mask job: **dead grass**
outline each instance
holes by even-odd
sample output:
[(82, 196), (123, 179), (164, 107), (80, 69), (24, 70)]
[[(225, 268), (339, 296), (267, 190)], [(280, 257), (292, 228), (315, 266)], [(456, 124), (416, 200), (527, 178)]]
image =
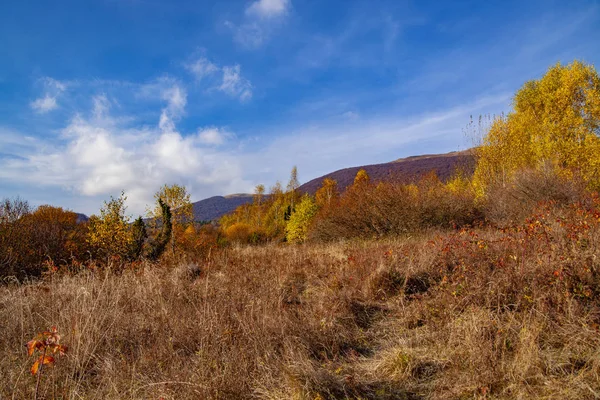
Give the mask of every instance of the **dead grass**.
[(90, 270), (74, 275), (54, 275), (41, 282), (0, 287), (0, 377), (0, 398), (31, 398), (35, 385), (28, 371), (30, 363), (23, 346), (35, 333), (56, 324), (71, 351), (43, 376), (40, 389), (46, 399), (248, 399), (591, 399), (600, 397), (600, 256), (600, 214), (595, 210), (576, 208), (571, 210), (546, 208), (534, 216), (527, 224), (511, 230), (484, 229), (423, 233), (417, 237), (368, 241), (352, 241), (333, 244), (242, 246), (226, 249), (202, 264), (179, 263), (175, 267), (143, 265), (116, 273)]

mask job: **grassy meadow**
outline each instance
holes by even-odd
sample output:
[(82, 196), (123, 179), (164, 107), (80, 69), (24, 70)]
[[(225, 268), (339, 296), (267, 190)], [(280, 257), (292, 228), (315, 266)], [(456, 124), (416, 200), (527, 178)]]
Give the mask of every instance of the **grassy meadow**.
[(199, 264), (180, 260), (172, 265), (141, 263), (53, 276), (26, 285), (8, 284), (0, 288), (0, 320), (4, 321), (0, 341), (0, 394), (2, 398), (32, 398), (37, 378), (28, 373), (33, 360), (22, 347), (35, 333), (56, 325), (69, 351), (41, 376), (39, 398), (132, 399), (245, 399), (494, 399), (498, 398), (593, 399), (600, 393), (600, 303), (598, 299), (600, 272), (600, 202), (593, 198), (587, 205), (561, 207), (546, 204), (521, 225), (505, 229), (485, 227), (450, 231), (431, 231), (416, 235), (375, 241), (353, 240), (328, 244), (231, 246)]

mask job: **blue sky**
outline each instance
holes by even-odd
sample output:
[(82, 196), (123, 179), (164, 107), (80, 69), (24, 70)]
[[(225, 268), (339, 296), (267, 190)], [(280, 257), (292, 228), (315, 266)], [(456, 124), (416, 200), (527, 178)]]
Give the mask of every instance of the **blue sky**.
[(405, 156), (465, 149), (473, 143), (463, 132), (471, 116), (509, 111), (512, 94), (527, 80), (540, 77), (551, 64), (579, 59), (600, 66), (600, 1), (588, 1), (332, 1), (312, 0), (176, 1), (153, 0), (25, 1), (7, 0), (0, 7), (0, 197), (22, 196), (34, 205), (53, 204), (89, 214), (97, 212), (103, 201), (125, 189), (131, 214), (142, 213), (162, 183), (186, 185), (194, 201), (214, 195), (251, 191), (257, 183), (285, 182), (293, 165), (297, 165), (301, 182), (349, 166), (386, 162)]

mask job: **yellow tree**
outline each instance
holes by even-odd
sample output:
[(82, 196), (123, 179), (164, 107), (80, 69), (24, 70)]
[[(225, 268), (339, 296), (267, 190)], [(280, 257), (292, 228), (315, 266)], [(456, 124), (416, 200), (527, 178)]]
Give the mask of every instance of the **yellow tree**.
[(260, 206), (262, 202), (264, 194), (265, 194), (265, 187), (263, 184), (259, 184), (255, 187), (253, 199), (254, 203)]
[(305, 241), (308, 237), (308, 233), (310, 225), (318, 210), (318, 207), (311, 195), (305, 194), (297, 205), (295, 210), (291, 215), (289, 220), (286, 225), (286, 237), (289, 242), (294, 243), (300, 243)]
[(600, 77), (593, 66), (577, 61), (565, 66), (558, 64), (550, 68), (541, 79), (527, 82), (516, 94), (513, 101), (513, 111), (506, 116), (495, 119), (478, 150), (478, 164), (475, 174), (474, 181), (481, 194), (487, 185), (495, 182), (508, 183), (520, 168), (536, 168), (549, 163), (562, 172), (569, 172), (577, 171), (592, 187), (600, 188)]
[(265, 192), (265, 185), (261, 184), (256, 185), (253, 197), (253, 203), (252, 212), (253, 216), (252, 221), (257, 227), (261, 227), (263, 218), (264, 210), (263, 200)]
[(298, 178), (298, 173), (297, 168), (295, 165), (290, 172), (290, 178), (287, 187), (287, 191), (290, 197), (290, 211), (294, 210), (297, 194), (297, 190), (300, 185)]
[(160, 217), (162, 214), (162, 210), (158, 202), (161, 198), (163, 202), (170, 207), (172, 215), (172, 220), (174, 224), (184, 225), (193, 222), (193, 206), (191, 203), (190, 196), (185, 186), (181, 186), (177, 184), (169, 185), (164, 184), (155, 194), (154, 198), (156, 202), (154, 210), (153, 209), (151, 217)]
[(171, 247), (173, 253), (175, 250), (175, 243), (182, 237), (186, 227), (194, 222), (193, 207), (190, 199), (190, 195), (185, 186), (181, 186), (177, 184), (169, 185), (164, 184), (154, 196), (156, 202), (153, 210), (149, 212), (149, 217), (155, 220), (161, 218), (163, 211), (159, 201), (160, 200), (171, 209), (171, 218), (172, 224)]
[(322, 186), (316, 192), (316, 201), (317, 205), (321, 207), (330, 205), (332, 200), (338, 197), (339, 195), (337, 184), (336, 180), (329, 178), (325, 178), (322, 183)]
[(126, 208), (125, 203), (127, 198), (123, 191), (117, 199), (111, 196), (111, 200), (107, 202), (105, 201), (99, 216), (94, 215), (90, 218), (89, 223), (88, 240), (89, 244), (95, 248), (97, 252), (103, 256), (118, 256), (124, 258), (128, 256), (133, 240), (129, 226), (129, 217), (125, 215)]
[(353, 185), (356, 187), (359, 187), (365, 184), (369, 184), (370, 178), (368, 174), (365, 169), (360, 169), (357, 173), (355, 177)]
[(268, 236), (275, 237), (282, 235), (284, 231), (285, 225), (286, 199), (280, 182), (276, 182), (270, 189), (270, 193), (268, 197), (268, 207), (265, 216), (265, 228)]

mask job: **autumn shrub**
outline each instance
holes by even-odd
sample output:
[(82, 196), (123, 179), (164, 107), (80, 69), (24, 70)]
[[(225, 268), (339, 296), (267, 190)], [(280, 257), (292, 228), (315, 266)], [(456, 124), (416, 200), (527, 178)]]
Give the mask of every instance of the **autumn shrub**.
[(436, 227), (447, 228), (471, 224), (480, 219), (480, 213), (475, 205), (473, 192), (465, 190), (456, 190), (448, 188), (433, 175), (425, 177), (415, 184), (404, 184), (389, 182), (382, 182), (377, 184), (363, 183), (358, 187), (352, 187), (330, 206), (322, 209), (315, 219), (309, 236), (315, 240), (328, 240), (357, 237), (369, 238), (412, 233)]
[(468, 181), (464, 180), (461, 185), (456, 184), (457, 179), (451, 181), (447, 184), (442, 183), (434, 174), (429, 174), (424, 177), (416, 184), (417, 192), (417, 199), (418, 217), (417, 228), (426, 228), (435, 227), (444, 228), (459, 227), (472, 224), (480, 220), (482, 216), (480, 211), (475, 202), (475, 194), (469, 185)]
[(21, 278), (31, 272), (27, 261), (23, 258), (28, 254), (27, 249), (28, 243), (23, 238), (27, 231), (23, 223), (23, 217), (31, 212), (31, 209), (28, 202), (19, 198), (10, 199), (5, 197), (0, 203), (0, 278), (5, 278), (11, 276)]
[(220, 247), (219, 242), (221, 238), (221, 231), (214, 225), (209, 223), (207, 224), (201, 224), (189, 225), (181, 235), (178, 235), (177, 247), (185, 257), (200, 260), (207, 258), (216, 251)]
[(500, 226), (507, 226), (523, 222), (526, 217), (532, 214), (534, 210), (540, 203), (551, 201), (557, 206), (567, 206), (582, 201), (586, 198), (586, 184), (581, 178), (565, 171), (559, 171), (548, 163), (538, 169), (525, 169), (518, 171), (510, 181), (503, 183), (497, 181), (489, 186), (482, 208), (487, 220)]
[(263, 244), (268, 242), (271, 238), (264, 228), (260, 227), (255, 227), (252, 231), (250, 235), (250, 241), (248, 241), (252, 244)]
[[(481, 233), (473, 230), (464, 230), (444, 238), (439, 259), (441, 271), (454, 276), (454, 295), (466, 296), (477, 303), (476, 293), (481, 296), (489, 296), (478, 287), (488, 287), (490, 278), (495, 280), (494, 290), (498, 295), (496, 306), (510, 308), (533, 307), (532, 299), (544, 299), (536, 305), (538, 310), (544, 310), (550, 307), (567, 307), (573, 296), (579, 297), (583, 305), (597, 302), (599, 264), (594, 256), (600, 242), (600, 202), (595, 195), (586, 202), (580, 202), (561, 207), (552, 202), (539, 206), (533, 214), (522, 223), (506, 229)], [(494, 275), (508, 278), (504, 280), (495, 279)]]
[(279, 242), (285, 240), (287, 222), (299, 203), (302, 195), (298, 190), (299, 184), (296, 167), (293, 166), (285, 192), (280, 183), (278, 182), (270, 188), (270, 193), (266, 194), (264, 185), (256, 185), (252, 203), (239, 206), (232, 213), (222, 216), (219, 220), (219, 225), (227, 238), (227, 231), (231, 230), (231, 233), (244, 230), (240, 224), (245, 224), (249, 228), (248, 238), (243, 240), (239, 238), (233, 241), (244, 243), (263, 243), (269, 241)]
[(78, 222), (78, 217), (76, 213), (57, 207), (43, 205), (38, 207), (35, 211), (23, 218), (23, 222), (29, 232), (30, 240), (30, 246), (37, 252), (37, 256), (40, 260), (51, 261), (58, 265), (66, 265), (75, 260), (83, 261), (86, 257), (89, 247), (86, 242), (87, 225)]
[(48, 266), (56, 267), (67, 266), (75, 262), (81, 262), (87, 258), (89, 247), (86, 242), (87, 228), (86, 224), (78, 223), (76, 213), (57, 207), (43, 205), (34, 210), (22, 213), (17, 217), (6, 218), (0, 225), (0, 277), (12, 276), (20, 280), (27, 277), (34, 278), (39, 277)]
[(235, 223), (229, 227), (225, 231), (225, 236), (228, 241), (235, 243), (249, 243), (251, 240), (252, 230), (251, 226), (245, 223), (239, 222), (240, 223)]

